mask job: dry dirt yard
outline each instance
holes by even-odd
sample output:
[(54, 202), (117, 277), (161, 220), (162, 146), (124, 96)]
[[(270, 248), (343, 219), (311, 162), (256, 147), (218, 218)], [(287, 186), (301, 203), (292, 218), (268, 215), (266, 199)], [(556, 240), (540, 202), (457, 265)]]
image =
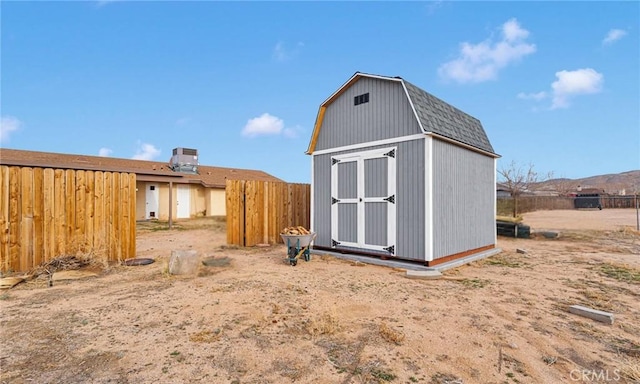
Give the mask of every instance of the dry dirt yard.
[[(143, 267), (110, 266), (97, 277), (55, 283), (51, 288), (44, 279), (37, 279), (0, 292), (0, 382), (5, 383), (423, 383), (555, 383), (598, 382), (637, 383), (640, 378), (640, 233), (634, 230), (636, 218), (634, 210), (605, 210), (601, 211), (543, 211), (525, 215), (525, 222), (535, 230), (560, 230), (559, 238), (497, 239), (501, 254), (446, 272), (444, 280), (408, 280), (402, 270), (351, 262), (324, 255), (314, 255), (311, 261), (289, 266), (283, 244), (266, 248), (238, 248), (225, 246), (224, 224), (211, 219), (185, 221), (169, 232), (157, 223), (140, 224), (138, 235), (138, 257), (155, 258), (155, 263)], [(196, 276), (170, 276), (166, 272), (171, 250), (196, 249), (201, 257), (217, 257), (217, 266), (201, 267)], [(568, 305), (579, 304), (616, 314), (613, 326), (568, 313)]]

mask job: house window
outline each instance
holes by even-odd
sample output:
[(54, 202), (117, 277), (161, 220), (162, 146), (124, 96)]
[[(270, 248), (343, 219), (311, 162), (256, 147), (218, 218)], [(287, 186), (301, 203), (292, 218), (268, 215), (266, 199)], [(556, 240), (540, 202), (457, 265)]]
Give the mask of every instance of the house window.
[(150, 190), (152, 191), (155, 190), (155, 186), (150, 186)]
[(356, 106), (360, 104), (367, 103), (369, 102), (369, 93), (367, 93), (365, 94), (359, 95), (354, 97), (354, 106)]

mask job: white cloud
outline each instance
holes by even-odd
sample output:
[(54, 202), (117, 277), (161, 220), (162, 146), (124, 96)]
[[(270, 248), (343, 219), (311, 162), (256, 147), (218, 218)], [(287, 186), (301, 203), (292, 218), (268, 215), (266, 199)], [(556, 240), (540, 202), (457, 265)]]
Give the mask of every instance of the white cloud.
[(624, 37), (627, 33), (626, 31), (619, 29), (611, 29), (608, 33), (606, 37), (603, 39), (602, 44), (606, 45), (611, 44), (616, 41)]
[(542, 91), (541, 92), (535, 93), (528, 93), (528, 94), (520, 92), (517, 96), (517, 98), (527, 100), (534, 100), (539, 101), (544, 99), (548, 96), (546, 92)]
[(12, 116), (4, 116), (0, 118), (0, 143), (8, 141), (12, 134), (20, 129), (23, 123), (18, 119)]
[(437, 71), (442, 78), (453, 80), (461, 83), (476, 83), (496, 79), (499, 71), (508, 65), (536, 51), (536, 46), (525, 41), (529, 36), (529, 31), (522, 28), (515, 18), (504, 23), (501, 28), (501, 39), (496, 42), (488, 39), (475, 45), (467, 42), (460, 43), (460, 51), (457, 58), (441, 65)]
[(282, 119), (273, 116), (268, 113), (265, 113), (260, 116), (255, 118), (249, 119), (242, 131), (242, 135), (248, 137), (254, 137), (262, 135), (278, 135), (284, 130), (284, 123)]
[(272, 58), (277, 61), (282, 62), (288, 61), (298, 54), (304, 45), (304, 43), (300, 42), (297, 43), (294, 48), (288, 49), (290, 48), (286, 47), (284, 42), (280, 41), (275, 45), (272, 54)]
[(113, 152), (113, 150), (105, 147), (101, 148), (100, 147), (98, 155), (101, 157), (109, 157)]
[(572, 71), (563, 70), (555, 73), (557, 80), (552, 83), (553, 101), (551, 109), (566, 108), (569, 106), (569, 99), (574, 96), (585, 94), (594, 94), (601, 91), (603, 82), (603, 75), (591, 68), (585, 68)]
[(145, 143), (138, 143), (139, 147), (136, 151), (136, 154), (131, 158), (137, 160), (154, 160), (160, 155), (161, 151), (151, 144)]

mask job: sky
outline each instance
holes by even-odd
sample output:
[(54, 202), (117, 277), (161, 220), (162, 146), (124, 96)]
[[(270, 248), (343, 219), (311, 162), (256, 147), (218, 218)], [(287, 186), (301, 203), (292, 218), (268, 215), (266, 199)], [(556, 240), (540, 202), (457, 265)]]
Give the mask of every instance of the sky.
[(482, 2), (478, 1), (390, 2), (339, 2), (93, 1), (51, 2), (1, 1), (0, 147), (26, 150), (169, 161), (174, 147), (197, 148), (201, 165), (262, 170), (288, 182), (310, 183), (311, 159), (306, 152), (320, 105), (356, 72), (401, 77), (480, 120), (499, 158), (497, 168), (532, 165), (538, 173), (557, 177), (578, 178), (640, 169), (640, 2)]

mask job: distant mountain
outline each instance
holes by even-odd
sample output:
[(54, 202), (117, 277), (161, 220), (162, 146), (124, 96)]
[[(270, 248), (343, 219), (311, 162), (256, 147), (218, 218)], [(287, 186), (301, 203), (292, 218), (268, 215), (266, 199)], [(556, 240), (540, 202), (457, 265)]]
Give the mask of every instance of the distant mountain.
[(596, 189), (603, 190), (607, 193), (612, 194), (624, 194), (631, 195), (635, 193), (640, 193), (640, 169), (616, 174), (599, 175), (577, 179), (557, 178), (538, 183), (535, 187), (536, 190), (556, 191), (561, 194), (577, 191), (579, 189)]

